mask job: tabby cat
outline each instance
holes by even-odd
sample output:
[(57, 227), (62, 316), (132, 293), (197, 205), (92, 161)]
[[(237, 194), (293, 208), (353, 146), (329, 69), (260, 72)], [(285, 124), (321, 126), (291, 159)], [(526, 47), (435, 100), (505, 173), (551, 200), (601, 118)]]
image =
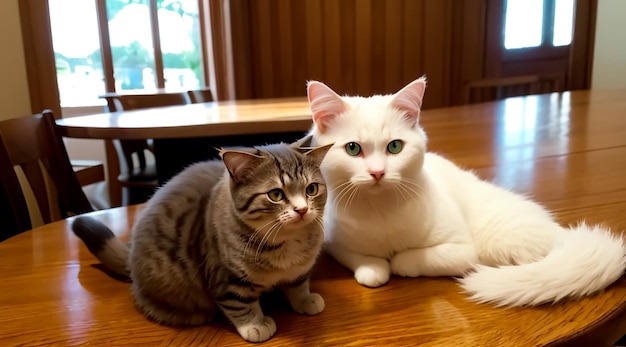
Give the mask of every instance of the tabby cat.
[(321, 312), (325, 305), (323, 297), (309, 291), (309, 275), (324, 240), (323, 213), (326, 196), (325, 183), (319, 170), (319, 165), (330, 146), (300, 149), (297, 144), (276, 144), (261, 147), (219, 151), (223, 162), (216, 160), (194, 164), (175, 176), (148, 201), (135, 222), (128, 245), (121, 241), (105, 225), (90, 217), (78, 217), (72, 225), (73, 231), (111, 272), (130, 277), (136, 305), (149, 318), (166, 325), (198, 325), (212, 321), (219, 307), (244, 339), (251, 342), (261, 342), (270, 339), (276, 331), (275, 320), (263, 314), (259, 301), (260, 295), (276, 287), (283, 291), (293, 310), (301, 314), (314, 315)]

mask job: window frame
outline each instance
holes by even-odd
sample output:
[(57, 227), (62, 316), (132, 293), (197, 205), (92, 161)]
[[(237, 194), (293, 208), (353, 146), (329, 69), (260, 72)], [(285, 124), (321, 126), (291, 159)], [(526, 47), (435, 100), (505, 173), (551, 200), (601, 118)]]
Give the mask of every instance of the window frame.
[[(504, 77), (528, 74), (530, 72), (511, 69), (512, 65), (531, 64), (536, 67), (548, 61), (560, 61), (566, 65), (567, 77), (562, 86), (568, 90), (585, 89), (590, 88), (592, 70), (597, 8), (598, 0), (575, 0), (572, 42), (568, 46), (552, 47), (551, 53), (540, 49), (519, 49), (515, 52), (509, 52), (505, 57), (504, 38), (504, 1), (486, 1), (482, 3), (485, 9), (485, 50), (483, 64), (483, 73), (482, 78), (489, 78)], [(567, 47), (569, 54), (565, 54), (563, 49), (558, 52), (562, 47)]]
[[(38, 113), (45, 109), (51, 109), (57, 117), (62, 117), (65, 113), (75, 115), (80, 108), (80, 114), (103, 112), (103, 106), (61, 107), (56, 70), (51, 31), (48, 0), (20, 0), (18, 4), (26, 65), (31, 107), (32, 113)], [(204, 88), (209, 88), (213, 91), (216, 100), (229, 100), (235, 98), (234, 78), (232, 54), (232, 46), (230, 34), (230, 2), (206, 0), (198, 0), (199, 9), (201, 37), (204, 69)], [(114, 90), (115, 80), (108, 77), (105, 81), (105, 91)], [(108, 69), (111, 75), (113, 71), (112, 60), (109, 66), (104, 65), (107, 60), (103, 60), (103, 70)], [(110, 42), (101, 42), (103, 55), (105, 50), (110, 50)], [(106, 11), (99, 11), (98, 16), (105, 15)], [(104, 4), (104, 0), (93, 0), (99, 2)]]
[[(570, 55), (570, 50), (573, 40), (568, 45), (560, 46), (555, 46), (552, 44), (554, 32), (556, 0), (544, 0), (543, 8), (542, 37), (541, 45), (533, 47), (515, 48), (508, 49), (504, 46), (505, 34), (505, 23), (507, 0), (502, 2), (501, 14), (502, 12), (502, 36), (500, 42), (502, 49), (502, 60), (505, 62), (511, 62), (532, 59), (554, 59), (565, 58)], [(574, 0), (574, 7), (577, 5)]]

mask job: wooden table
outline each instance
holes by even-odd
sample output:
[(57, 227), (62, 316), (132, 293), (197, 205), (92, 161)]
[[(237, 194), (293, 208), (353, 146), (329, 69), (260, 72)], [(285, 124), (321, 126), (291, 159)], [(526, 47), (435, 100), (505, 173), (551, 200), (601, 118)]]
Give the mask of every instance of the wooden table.
[[(283, 98), (279, 99), (264, 99), (210, 102), (106, 113), (59, 119), (57, 123), (63, 136), (74, 138), (103, 139), (153, 139), (158, 181), (163, 184), (185, 167), (195, 162), (217, 157), (216, 148), (227, 146), (247, 146), (284, 141), (290, 142), (300, 138), (309, 130), (312, 124), (307, 98)], [(107, 164), (108, 177), (118, 177), (120, 170), (117, 155), (110, 144), (107, 148)], [(113, 180), (109, 179), (109, 193), (113, 206), (118, 206), (121, 201), (121, 187)]]
[[(603, 223), (618, 232), (626, 228), (626, 91), (577, 92), (508, 99), (500, 102), (425, 111), (421, 120), (429, 136), (430, 149), (446, 155), (464, 167), (472, 168), (482, 177), (531, 196), (553, 210), (558, 220), (566, 225), (584, 218), (591, 223)], [(326, 311), (311, 318), (290, 312), (282, 300), (270, 297), (264, 303), (267, 313), (276, 319), (278, 332), (265, 346), (407, 346), (536, 346), (555, 345), (608, 346), (626, 333), (626, 279), (622, 278), (601, 294), (578, 301), (538, 307), (506, 309), (468, 302), (457, 285), (449, 278), (394, 278), (385, 286), (373, 289), (358, 286), (351, 273), (323, 254), (315, 268), (312, 288), (326, 298)], [(144, 318), (133, 306), (129, 284), (111, 279), (98, 268), (98, 262), (69, 230), (70, 219), (43, 226), (0, 243), (0, 294), (0, 345), (140, 345), (247, 345), (228, 324), (221, 322), (196, 328), (173, 328), (160, 326)], [(96, 212), (92, 214), (109, 225), (124, 238), (141, 205)]]
[(211, 102), (105, 113), (59, 119), (57, 123), (63, 136), (75, 138), (119, 139), (171, 139), (241, 135), (308, 131), (311, 125), (310, 109), (306, 98), (282, 98), (280, 99), (265, 99)]

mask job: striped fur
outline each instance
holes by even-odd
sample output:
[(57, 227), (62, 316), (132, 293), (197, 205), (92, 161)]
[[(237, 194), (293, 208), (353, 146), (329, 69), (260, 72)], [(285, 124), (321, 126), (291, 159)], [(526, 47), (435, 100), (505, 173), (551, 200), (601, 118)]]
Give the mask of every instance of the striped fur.
[(330, 146), (299, 150), (295, 145), (278, 144), (263, 147), (221, 151), (222, 162), (212, 161), (195, 164), (186, 169), (157, 191), (148, 202), (135, 223), (128, 246), (119, 241), (105, 225), (89, 217), (78, 217), (72, 227), (75, 233), (109, 270), (131, 277), (133, 294), (138, 307), (148, 317), (165, 325), (196, 325), (211, 322), (218, 308), (225, 314), (245, 340), (253, 342), (265, 341), (275, 333), (276, 327), (272, 318), (264, 316), (259, 303), (260, 295), (278, 286), (283, 291), (295, 312), (312, 315), (321, 312), (325, 306), (321, 295), (309, 292), (309, 274), (318, 255), (324, 238), (322, 220), (327, 191), (318, 167)]

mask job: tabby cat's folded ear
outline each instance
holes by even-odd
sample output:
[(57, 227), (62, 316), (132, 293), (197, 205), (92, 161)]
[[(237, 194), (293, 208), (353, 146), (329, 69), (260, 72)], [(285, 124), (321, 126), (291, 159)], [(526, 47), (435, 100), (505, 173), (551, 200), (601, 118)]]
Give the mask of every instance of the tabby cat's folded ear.
[(299, 148), (299, 150), (304, 152), (305, 156), (312, 158), (316, 161), (319, 166), (330, 149), (334, 144), (335, 143), (332, 143), (327, 145), (311, 148)]
[(309, 134), (304, 137), (292, 143), (291, 142), (291, 147), (295, 148), (304, 147), (311, 147), (312, 145), (313, 139), (313, 135), (311, 134)]
[(426, 86), (426, 77), (420, 77), (420, 78), (410, 83), (394, 95), (391, 104), (392, 107), (399, 110), (404, 113), (406, 119), (410, 122), (411, 126), (415, 126), (418, 122), (424, 94)]
[(257, 149), (250, 149), (250, 151), (242, 150), (229, 150), (221, 149), (219, 154), (223, 161), (233, 180), (238, 183), (244, 182), (254, 168), (260, 164), (265, 159)]
[(309, 81), (307, 87), (307, 93), (311, 111), (313, 116), (313, 120), (318, 130), (322, 133), (326, 132), (328, 126), (334, 117), (345, 112), (347, 110), (348, 106), (341, 97), (330, 88), (321, 82), (315, 81)]

